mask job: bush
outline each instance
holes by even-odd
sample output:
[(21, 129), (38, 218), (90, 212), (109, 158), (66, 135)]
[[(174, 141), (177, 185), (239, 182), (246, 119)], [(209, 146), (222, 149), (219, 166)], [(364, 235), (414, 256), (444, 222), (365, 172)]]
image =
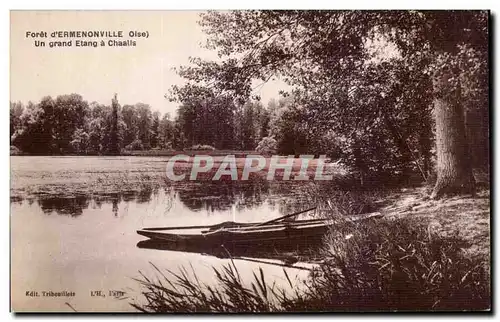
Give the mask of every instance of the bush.
[(74, 133), (72, 138), (73, 138), (70, 144), (72, 151), (73, 152), (79, 154), (85, 154), (89, 151), (90, 142), (89, 138), (90, 138), (89, 134), (87, 133), (82, 129), (77, 129)]
[(323, 253), (327, 260), (312, 276), (309, 282), (308, 292), (302, 297), (308, 301), (292, 301), (289, 308), (303, 310), (317, 309), (346, 310), (482, 310), (490, 308), (489, 266), (485, 259), (467, 257), (462, 250), (467, 244), (456, 236), (444, 237), (431, 232), (429, 228), (416, 220), (400, 219), (396, 220), (368, 221), (357, 224), (348, 223), (328, 235)]
[(263, 155), (272, 155), (277, 153), (277, 147), (278, 145), (276, 140), (272, 137), (264, 137), (258, 144), (257, 148), (256, 149), (257, 152)]
[(10, 155), (22, 155), (22, 151), (18, 148), (12, 145), (10, 147)]
[(488, 263), (482, 259), (466, 257), (462, 252), (463, 241), (456, 237), (444, 237), (433, 233), (419, 222), (407, 220), (366, 221), (358, 224), (339, 221), (327, 238), (322, 253), (326, 259), (318, 268), (313, 270), (308, 280), (303, 282), (305, 287), (294, 286), (284, 270), (284, 274), (294, 293), (290, 294), (267, 283), (262, 268), (252, 281), (249, 285), (243, 282), (234, 264), (213, 271), (221, 287), (216, 288), (200, 283), (196, 275), (190, 276), (184, 268), (179, 275), (170, 271), (166, 276), (157, 268), (159, 275), (152, 279), (143, 276), (138, 280), (143, 288), (142, 294), (146, 300), (146, 304), (131, 303), (133, 307), (144, 312), (197, 312), (202, 311), (231, 312), (252, 311), (256, 312), (275, 311), (375, 311), (410, 310), (484, 310), (490, 308), (490, 279)]
[(141, 140), (139, 139), (138, 138), (124, 148), (127, 150), (144, 150), (144, 146)]

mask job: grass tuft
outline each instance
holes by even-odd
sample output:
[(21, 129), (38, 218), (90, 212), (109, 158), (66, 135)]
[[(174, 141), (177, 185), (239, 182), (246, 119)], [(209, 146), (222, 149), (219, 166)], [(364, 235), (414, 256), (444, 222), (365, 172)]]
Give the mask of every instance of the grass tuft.
[(213, 151), (217, 150), (213, 146), (205, 144), (197, 144), (190, 147), (189, 150), (202, 151)]

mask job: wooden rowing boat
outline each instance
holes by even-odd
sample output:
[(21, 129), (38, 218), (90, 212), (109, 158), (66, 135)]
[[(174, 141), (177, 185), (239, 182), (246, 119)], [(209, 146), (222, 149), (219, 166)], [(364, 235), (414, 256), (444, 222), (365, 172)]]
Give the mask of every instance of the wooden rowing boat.
[(307, 238), (325, 234), (330, 224), (323, 219), (317, 219), (315, 220), (303, 220), (295, 222), (271, 224), (262, 226), (257, 223), (229, 223), (229, 225), (214, 229), (201, 228), (193, 227), (177, 229), (163, 229), (147, 228), (136, 231), (137, 233), (148, 238), (166, 241), (198, 245), (241, 244), (248, 244), (258, 242), (289, 240), (300, 238)]

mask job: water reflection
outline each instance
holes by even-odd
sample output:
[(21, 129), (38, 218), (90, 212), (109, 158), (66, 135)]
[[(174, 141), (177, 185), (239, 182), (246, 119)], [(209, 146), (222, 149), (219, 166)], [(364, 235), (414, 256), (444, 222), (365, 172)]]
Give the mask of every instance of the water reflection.
[(209, 212), (214, 211), (222, 211), (230, 209), (235, 206), (236, 211), (261, 205), (269, 194), (269, 183), (265, 182), (234, 182), (223, 182), (187, 183), (175, 189), (179, 192), (179, 198), (182, 203), (192, 211), (208, 210)]

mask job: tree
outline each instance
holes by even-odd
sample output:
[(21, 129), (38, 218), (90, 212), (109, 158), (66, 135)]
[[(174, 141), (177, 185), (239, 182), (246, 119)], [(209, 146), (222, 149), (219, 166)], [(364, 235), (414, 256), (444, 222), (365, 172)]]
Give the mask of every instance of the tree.
[(90, 139), (89, 134), (82, 129), (78, 129), (74, 132), (72, 141), (70, 142), (71, 148), (72, 146), (73, 151), (79, 154), (86, 154), (89, 152), (90, 144)]
[(159, 125), (159, 129), (158, 142), (160, 147), (165, 149), (169, 149), (173, 148), (174, 144), (174, 139), (175, 133), (174, 122), (170, 120), (170, 116), (167, 112), (161, 120)]
[(111, 122), (110, 137), (110, 141), (108, 153), (112, 155), (119, 155), (120, 153), (118, 126), (118, 113), (119, 105), (117, 97), (117, 94), (115, 94), (113, 99), (112, 100), (112, 107)]
[(232, 100), (222, 96), (216, 97), (207, 93), (202, 94), (193, 92), (193, 96), (186, 95), (181, 102), (183, 104), (178, 108), (176, 122), (176, 140), (175, 147), (188, 147), (198, 144), (215, 146), (217, 148), (233, 148), (235, 132), (235, 122), (234, 118), (237, 107)]
[(237, 109), (235, 116), (236, 122), (236, 139), (237, 137), (236, 147), (243, 150), (253, 150), (256, 146), (259, 139), (259, 135), (258, 131), (259, 121), (257, 113), (260, 105), (251, 101), (247, 101), (242, 107)]
[(258, 144), (256, 148), (256, 151), (264, 155), (270, 156), (275, 154), (277, 151), (277, 142), (274, 138), (270, 137), (264, 137)]
[(428, 15), (431, 26), (430, 30), (436, 34), (430, 36), (429, 43), (437, 53), (436, 66), (438, 67), (434, 77), (434, 88), (435, 94), (434, 109), (436, 128), (437, 172), (438, 178), (431, 197), (437, 198), (447, 193), (475, 193), (475, 185), (470, 157), (470, 152), (465, 129), (462, 84), (460, 78), (460, 44), (468, 44), (478, 48), (478, 56), (483, 56), (482, 63), (487, 65), (488, 37), (488, 14), (484, 12), (464, 12), (448, 14), (440, 12), (434, 12)]
[(123, 145), (126, 146), (130, 144), (138, 138), (138, 120), (137, 111), (134, 105), (124, 105), (122, 109), (122, 114), (123, 120), (126, 126), (126, 129), (124, 134)]
[(143, 143), (144, 149), (148, 150), (152, 147), (151, 140), (152, 134), (151, 129), (153, 122), (153, 116), (150, 105), (142, 103), (136, 103), (135, 106), (137, 113), (137, 117), (138, 139)]
[(56, 153), (66, 153), (72, 151), (71, 143), (74, 134), (77, 129), (83, 129), (86, 117), (89, 112), (88, 104), (81, 95), (75, 94), (71, 94), (69, 95), (63, 95), (57, 96), (54, 105), (53, 115), (52, 116), (53, 122), (51, 126), (52, 134), (52, 139), (54, 147)]

